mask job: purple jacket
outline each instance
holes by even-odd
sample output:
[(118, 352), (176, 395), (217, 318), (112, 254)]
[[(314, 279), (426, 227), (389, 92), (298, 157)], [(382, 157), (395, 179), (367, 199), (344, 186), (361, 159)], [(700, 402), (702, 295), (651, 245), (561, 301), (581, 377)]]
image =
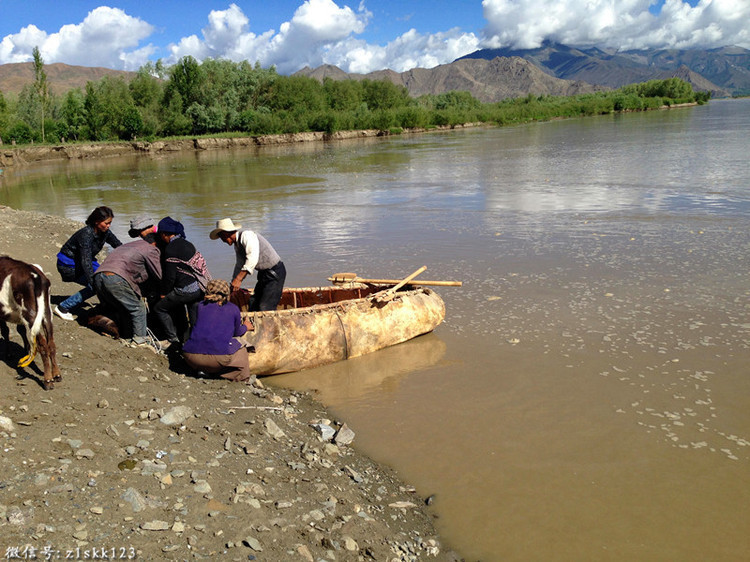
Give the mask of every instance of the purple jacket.
[(183, 346), (183, 352), (206, 355), (232, 355), (242, 347), (241, 343), (234, 338), (244, 335), (248, 328), (242, 323), (240, 310), (235, 304), (228, 302), (221, 306), (216, 303), (203, 301), (197, 307), (196, 323), (192, 330), (190, 337)]

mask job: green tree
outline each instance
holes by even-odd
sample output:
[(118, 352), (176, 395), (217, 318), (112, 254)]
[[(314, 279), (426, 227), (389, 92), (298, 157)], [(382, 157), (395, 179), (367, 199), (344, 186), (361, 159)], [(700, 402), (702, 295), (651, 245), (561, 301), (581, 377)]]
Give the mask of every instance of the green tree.
[(176, 136), (188, 134), (191, 129), (192, 122), (187, 116), (183, 114), (183, 104), (182, 99), (178, 92), (172, 95), (168, 106), (162, 110), (162, 126), (160, 134), (166, 136)]
[(38, 47), (35, 46), (32, 52), (35, 76), (34, 85), (34, 89), (39, 99), (39, 107), (41, 114), (40, 122), (42, 143), (45, 141), (45, 121), (51, 101), (51, 97), (46, 73), (44, 69), (44, 62), (39, 51)]
[(0, 144), (2, 143), (2, 139), (4, 132), (7, 127), (9, 122), (8, 105), (2, 92), (0, 90)]
[(134, 139), (140, 134), (143, 128), (143, 120), (140, 112), (135, 105), (128, 105), (122, 113), (122, 117), (120, 131), (121, 138)]
[(141, 121), (140, 134), (149, 137), (155, 136), (160, 127), (160, 120), (161, 104), (164, 93), (163, 80), (158, 77), (165, 73), (160, 59), (156, 64), (150, 62), (139, 69), (136, 75), (128, 84), (133, 101), (138, 110)]
[(437, 95), (435, 102), (435, 110), (448, 109), (471, 110), (478, 109), (482, 104), (467, 91), (449, 91)]
[(387, 80), (372, 80), (366, 79), (362, 81), (363, 93), (363, 100), (369, 109), (373, 111), (398, 108), (409, 104), (410, 100), (407, 89), (402, 86), (398, 86)]
[(85, 136), (90, 140), (98, 141), (106, 139), (106, 133), (105, 126), (107, 118), (104, 109), (104, 105), (98, 90), (94, 82), (88, 81), (85, 87), (84, 107), (85, 115)]
[(149, 62), (138, 70), (135, 77), (128, 84), (133, 101), (137, 107), (146, 109), (153, 108), (157, 108), (163, 94), (163, 89), (160, 81), (156, 76), (155, 63)]
[(273, 86), (267, 93), (266, 105), (273, 110), (292, 111), (296, 113), (303, 112), (316, 112), (322, 110), (325, 106), (325, 99), (322, 85), (315, 79), (303, 76), (279, 76), (274, 82)]
[(224, 109), (217, 105), (206, 107), (201, 104), (195, 103), (190, 106), (186, 112), (186, 117), (190, 119), (192, 126), (192, 134), (199, 134), (214, 133), (224, 131), (226, 126)]
[(169, 80), (165, 90), (166, 107), (170, 104), (173, 97), (178, 93), (182, 101), (183, 107), (188, 107), (194, 103), (202, 103), (202, 91), (204, 84), (204, 75), (198, 62), (191, 56), (187, 56), (182, 58), (168, 70)]
[(32, 131), (30, 140), (41, 140), (41, 124), (40, 119), (42, 112), (40, 105), (40, 99), (34, 89), (33, 85), (27, 84), (22, 89), (18, 96), (16, 105), (15, 120), (22, 122)]
[(248, 63), (240, 63), (238, 81), (238, 90), (240, 94), (239, 101), (241, 109), (260, 109), (262, 107), (262, 101), (275, 82), (279, 77), (274, 66), (264, 69), (261, 66), (257, 61), (252, 69)]
[(353, 80), (334, 80), (326, 77), (323, 81), (323, 87), (326, 97), (326, 102), (329, 108), (339, 111), (352, 111), (356, 110), (363, 100), (363, 88), (361, 82)]
[[(187, 109), (192, 120), (195, 132), (218, 132), (237, 127), (238, 115), (243, 108), (240, 101), (241, 95), (240, 89), (241, 83), (239, 79), (242, 74), (242, 63), (238, 64), (231, 61), (219, 59), (206, 59), (201, 66), (201, 71), (204, 78), (202, 85), (200, 109), (192, 106)], [(200, 122), (196, 121), (192, 116), (200, 114)], [(200, 113), (195, 111), (201, 109)], [(247, 63), (243, 63), (248, 67)]]
[(62, 127), (60, 129), (60, 136), (70, 139), (80, 140), (85, 133), (86, 119), (86, 113), (84, 95), (78, 87), (68, 91), (63, 99), (60, 110)]
[(106, 76), (95, 83), (87, 82), (84, 102), (87, 136), (93, 140), (105, 140), (130, 139), (139, 134), (142, 124), (142, 120), (133, 100), (127, 83), (120, 77), (114, 78)]

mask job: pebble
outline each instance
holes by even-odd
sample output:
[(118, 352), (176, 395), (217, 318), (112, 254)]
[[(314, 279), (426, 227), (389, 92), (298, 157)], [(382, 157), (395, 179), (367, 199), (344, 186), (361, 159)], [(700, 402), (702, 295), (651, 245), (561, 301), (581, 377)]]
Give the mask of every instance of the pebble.
[(336, 430), (328, 424), (320, 423), (310, 424), (322, 438), (325, 441), (331, 441), (336, 433)]
[(200, 480), (195, 483), (193, 488), (195, 492), (203, 494), (211, 493), (212, 489), (206, 480)]
[(180, 406), (175, 406), (167, 412), (160, 418), (160, 422), (166, 425), (173, 426), (183, 424), (188, 419), (193, 416), (193, 412), (191, 408), (182, 405)]
[(241, 542), (246, 546), (257, 552), (262, 552), (263, 550), (262, 546), (259, 540), (253, 537), (247, 537)]
[(269, 418), (264, 421), (264, 425), (266, 433), (275, 440), (280, 440), (286, 437), (285, 433), (281, 430), (275, 422)]
[(11, 419), (5, 416), (0, 416), (0, 431), (4, 431), (9, 433), (15, 431), (14, 425)]
[(335, 436), (334, 441), (337, 445), (348, 445), (352, 443), (356, 434), (344, 423), (338, 431)]
[(168, 522), (160, 520), (155, 520), (153, 521), (145, 522), (140, 525), (140, 529), (151, 531), (159, 531), (167, 530), (171, 527)]

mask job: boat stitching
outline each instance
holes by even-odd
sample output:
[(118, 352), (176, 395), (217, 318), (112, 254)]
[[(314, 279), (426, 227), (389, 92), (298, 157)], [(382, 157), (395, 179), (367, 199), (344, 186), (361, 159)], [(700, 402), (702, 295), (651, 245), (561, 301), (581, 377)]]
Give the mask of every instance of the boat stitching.
[(342, 332), (343, 336), (344, 352), (344, 358), (345, 360), (349, 358), (348, 343), (347, 339), (346, 330), (340, 315), (339, 312), (343, 307), (335, 307), (334, 311), (341, 327)]

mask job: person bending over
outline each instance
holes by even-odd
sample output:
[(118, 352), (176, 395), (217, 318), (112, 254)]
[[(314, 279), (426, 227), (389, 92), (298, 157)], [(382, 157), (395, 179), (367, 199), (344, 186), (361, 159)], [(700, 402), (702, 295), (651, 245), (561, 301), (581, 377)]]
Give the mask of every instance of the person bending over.
[[(159, 280), (162, 275), (159, 250), (156, 246), (155, 234), (150, 234), (145, 237), (120, 246), (110, 253), (94, 275), (93, 282), (96, 293), (102, 303), (118, 312), (118, 326), (122, 332), (124, 328), (132, 328), (132, 344), (139, 346), (147, 346), (151, 345), (147, 329), (147, 311), (142, 296), (142, 286), (151, 280)], [(128, 318), (130, 326), (124, 326), (124, 318)]]
[[(157, 233), (162, 242), (162, 263), (163, 273), (161, 291), (162, 297), (154, 307), (154, 312), (162, 327), (167, 341), (162, 347), (168, 347), (174, 344), (178, 345), (187, 339), (191, 328), (195, 323), (196, 307), (203, 297), (203, 292), (189, 263), (196, 253), (196, 247), (184, 237), (184, 227), (180, 222), (166, 216), (157, 224)], [(189, 323), (179, 338), (173, 315), (184, 310), (183, 306), (187, 307)]]
[(255, 270), (258, 271), (257, 282), (254, 289), (252, 301), (249, 306), (249, 311), (266, 311), (275, 310), (280, 302), (286, 277), (286, 269), (278, 254), (267, 240), (261, 235), (248, 229), (242, 230), (242, 225), (233, 223), (232, 219), (227, 218), (217, 221), (215, 229), (210, 232), (209, 237), (213, 240), (220, 239), (227, 244), (234, 247), (236, 254), (236, 260), (231, 287), (231, 291), (239, 291), (243, 280)]

